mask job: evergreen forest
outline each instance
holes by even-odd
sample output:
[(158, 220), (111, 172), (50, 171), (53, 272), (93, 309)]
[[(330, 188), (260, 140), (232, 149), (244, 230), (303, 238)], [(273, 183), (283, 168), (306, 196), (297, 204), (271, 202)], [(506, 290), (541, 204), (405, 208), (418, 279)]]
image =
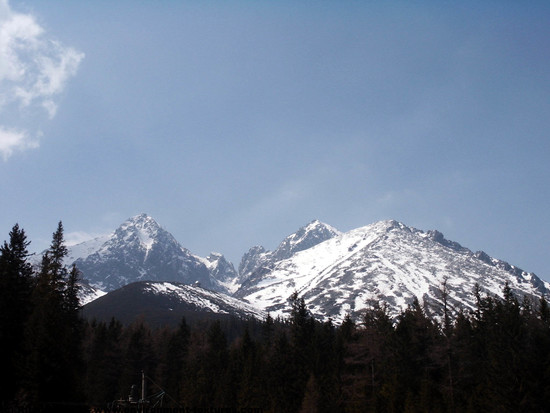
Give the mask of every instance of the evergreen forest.
[[(546, 412), (550, 405), (550, 309), (545, 298), (534, 301), (525, 297), (516, 297), (507, 285), (503, 285), (502, 298), (485, 294), (476, 286), (471, 287), (477, 303), (474, 310), (457, 312), (446, 309), (446, 290), (442, 288), (442, 307), (437, 317), (429, 316), (416, 300), (396, 318), (390, 317), (385, 303), (374, 304), (357, 321), (348, 316), (341, 325), (316, 320), (309, 313), (304, 299), (295, 294), (290, 299), (291, 313), (286, 319), (242, 320), (234, 318), (188, 323), (183, 317), (178, 326), (151, 327), (141, 319), (125, 325), (115, 319), (108, 322), (82, 319), (79, 297), (79, 269), (63, 264), (67, 253), (63, 238), (63, 226), (60, 221), (38, 269), (28, 263), (28, 241), (23, 229), (15, 225), (0, 248), (0, 322), (1, 364), (5, 384), (0, 387), (0, 410), (6, 412), (71, 411), (275, 412)], [(141, 382), (146, 384), (145, 394), (141, 393)]]

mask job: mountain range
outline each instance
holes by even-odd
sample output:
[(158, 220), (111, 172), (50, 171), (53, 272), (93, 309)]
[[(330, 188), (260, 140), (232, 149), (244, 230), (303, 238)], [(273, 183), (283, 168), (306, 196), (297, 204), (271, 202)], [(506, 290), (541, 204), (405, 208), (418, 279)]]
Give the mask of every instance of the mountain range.
[(311, 314), (322, 320), (332, 319), (338, 323), (348, 314), (358, 317), (364, 309), (378, 302), (385, 302), (391, 315), (397, 315), (417, 298), (428, 312), (439, 313), (444, 292), (447, 298), (447, 304), (454, 311), (473, 308), (475, 304), (473, 290), (476, 283), (484, 293), (500, 295), (506, 282), (517, 296), (539, 297), (550, 290), (550, 284), (532, 274), (481, 252), (474, 252), (446, 238), (438, 231), (422, 231), (392, 220), (378, 222), (343, 233), (316, 219), (284, 239), (275, 250), (269, 251), (261, 246), (254, 246), (244, 254), (237, 269), (221, 253), (212, 253), (206, 257), (198, 257), (185, 248), (150, 216), (143, 214), (131, 218), (110, 234), (70, 247), (67, 262), (76, 264), (82, 274), (84, 287), (82, 297), (86, 313), (129, 317), (161, 309), (172, 314), (192, 311), (196, 312), (232, 314), (241, 317), (262, 317), (266, 314), (285, 316), (289, 310), (289, 298), (295, 291), (303, 298)]
[(390, 314), (395, 315), (408, 306), (417, 297), (427, 310), (437, 314), (443, 305), (442, 298), (445, 291), (448, 305), (453, 311), (475, 308), (474, 287), (477, 283), (483, 292), (500, 296), (506, 282), (519, 297), (525, 295), (536, 297), (548, 292), (548, 285), (535, 275), (493, 258), (482, 252), (475, 253), (455, 242), (446, 240), (439, 231), (424, 232), (395, 221), (382, 221), (341, 234), (266, 267), (255, 270), (235, 293), (236, 297), (243, 299), (271, 312), (284, 313), (288, 306), (287, 299), (294, 291), (304, 298), (310, 312), (323, 319), (330, 317), (341, 321), (347, 313), (358, 316), (362, 310), (379, 302), (387, 303)]

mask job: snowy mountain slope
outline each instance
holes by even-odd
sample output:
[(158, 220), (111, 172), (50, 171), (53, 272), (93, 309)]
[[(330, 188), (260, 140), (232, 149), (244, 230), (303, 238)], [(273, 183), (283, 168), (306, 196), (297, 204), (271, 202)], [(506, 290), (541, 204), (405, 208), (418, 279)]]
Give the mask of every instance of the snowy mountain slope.
[(102, 246), (112, 238), (114, 233), (104, 235), (73, 245), (68, 246), (68, 254), (65, 261), (72, 263), (80, 259), (84, 259), (89, 256), (92, 255), (100, 250)]
[(106, 292), (93, 287), (85, 280), (80, 280), (79, 298), (81, 305), (84, 305), (106, 294)]
[(244, 318), (251, 317), (263, 319), (266, 314), (255, 307), (235, 298), (222, 293), (211, 291), (195, 285), (187, 285), (179, 283), (159, 282), (156, 283), (148, 282), (143, 290), (162, 296), (166, 296), (173, 297), (182, 302), (195, 305), (196, 307), (208, 310), (216, 313), (231, 314), (238, 315)]
[(184, 316), (188, 321), (199, 319), (232, 316), (244, 319), (252, 318), (265, 319), (265, 313), (248, 304), (224, 294), (207, 290), (198, 286), (172, 282), (158, 282), (142, 281), (129, 284), (111, 292), (85, 305), (83, 309), (84, 316), (88, 318), (108, 321), (113, 317), (125, 323), (130, 323), (140, 316), (153, 324), (178, 324)]
[(274, 251), (266, 251), (263, 247), (259, 246), (252, 247), (243, 257), (239, 266), (239, 273), (238, 284), (254, 282), (249, 279), (252, 275), (257, 276), (259, 272), (264, 272), (274, 266), (276, 262), (290, 258), (296, 253), (310, 248), (318, 244), (341, 234), (341, 232), (331, 226), (316, 220), (314, 220), (294, 233), (285, 238)]
[(89, 241), (69, 248), (69, 257), (73, 257), (74, 262), (90, 285), (101, 290), (110, 291), (121, 287), (132, 282), (143, 280), (172, 281), (189, 283), (200, 282), (204, 287), (214, 289), (219, 288), (203, 261), (192, 254), (180, 245), (170, 233), (162, 228), (154, 219), (145, 214), (141, 214), (127, 220), (109, 236)]
[(342, 320), (347, 312), (356, 315), (375, 301), (385, 301), (394, 315), (407, 306), (416, 297), (430, 310), (437, 311), (441, 304), (441, 287), (446, 282), (451, 309), (472, 308), (474, 304), (473, 289), (476, 283), (487, 293), (500, 295), (506, 281), (517, 295), (539, 296), (547, 292), (550, 286), (531, 273), (525, 272), (504, 262), (489, 257), (483, 252), (474, 253), (456, 243), (447, 240), (437, 231), (424, 232), (404, 225), (395, 221), (382, 221), (331, 238), (310, 248), (298, 252), (287, 259), (256, 268), (234, 295), (273, 313), (282, 315), (288, 311), (288, 297), (295, 291), (304, 298), (311, 312), (318, 317), (324, 319), (331, 317), (336, 321)]

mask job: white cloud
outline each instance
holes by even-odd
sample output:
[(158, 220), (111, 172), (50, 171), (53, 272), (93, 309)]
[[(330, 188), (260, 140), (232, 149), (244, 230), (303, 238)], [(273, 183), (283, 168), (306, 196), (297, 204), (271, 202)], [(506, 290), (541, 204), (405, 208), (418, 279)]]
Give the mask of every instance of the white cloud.
[[(55, 100), (64, 89), (68, 80), (75, 75), (84, 54), (51, 38), (31, 15), (19, 13), (12, 10), (7, 0), (0, 0), (0, 130), (2, 134), (0, 148), (1, 155), (6, 159), (17, 149), (21, 150), (36, 147), (36, 138), (29, 139), (37, 111), (25, 109), (37, 108), (39, 113), (49, 119), (53, 118), (58, 110)], [(2, 112), (9, 112), (10, 126), (1, 116)], [(14, 132), (14, 126), (19, 126), (18, 132)]]
[(29, 137), (25, 131), (21, 131), (5, 129), (0, 124), (0, 154), (5, 161), (12, 155), (14, 151), (30, 149), (37, 148), (39, 145), (38, 141)]

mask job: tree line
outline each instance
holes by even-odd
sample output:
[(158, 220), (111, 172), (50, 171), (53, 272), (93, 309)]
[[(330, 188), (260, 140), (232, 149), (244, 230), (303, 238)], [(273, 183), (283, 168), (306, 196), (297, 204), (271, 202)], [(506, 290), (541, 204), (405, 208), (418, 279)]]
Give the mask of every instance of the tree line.
[(16, 224), (0, 249), (0, 341), (3, 347), (1, 358), (6, 385), (0, 387), (2, 409), (33, 408), (46, 405), (69, 406), (69, 411), (114, 410), (127, 406), (131, 395), (141, 384), (142, 371), (147, 383), (147, 398), (167, 408), (182, 409), (204, 408), (279, 412), (544, 412), (550, 404), (550, 309), (545, 298), (535, 301), (526, 297), (517, 298), (505, 283), (502, 297), (485, 294), (476, 286), (472, 289), (477, 303), (473, 310), (453, 313), (447, 310), (445, 288), (442, 292), (443, 307), (438, 317), (429, 316), (417, 299), (396, 317), (391, 317), (384, 302), (375, 304), (355, 320), (348, 315), (340, 325), (313, 319), (303, 299), (295, 293), (290, 300), (291, 311), (286, 319), (242, 320), (234, 318), (188, 324), (183, 317), (178, 327), (151, 327), (141, 319), (125, 326), (114, 318), (108, 322), (82, 319), (78, 299), (78, 269), (63, 264), (67, 251), (63, 241), (63, 227), (60, 221), (38, 269), (33, 269), (28, 260), (28, 243), (24, 231)]

